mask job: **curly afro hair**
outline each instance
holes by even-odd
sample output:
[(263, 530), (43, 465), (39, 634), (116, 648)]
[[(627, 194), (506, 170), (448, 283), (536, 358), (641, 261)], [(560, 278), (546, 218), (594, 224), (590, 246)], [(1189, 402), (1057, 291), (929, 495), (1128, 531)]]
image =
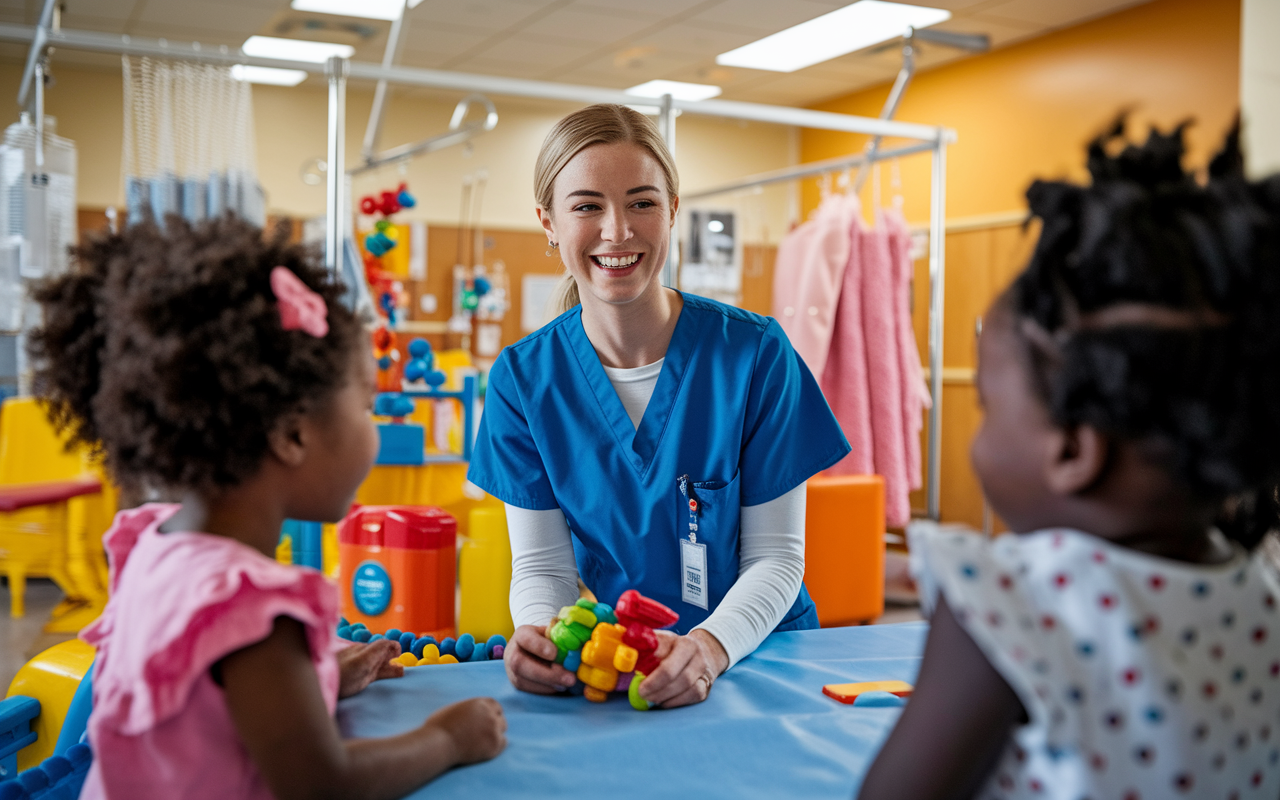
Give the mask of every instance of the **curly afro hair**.
[[(364, 338), (359, 321), (339, 300), (343, 290), (306, 247), (288, 244), (284, 227), (269, 236), (250, 223), (228, 216), (193, 226), (177, 216), (166, 219), (163, 229), (149, 220), (112, 235), (94, 237), (74, 251), (74, 270), (39, 287), (34, 296), (43, 309), (44, 323), (31, 337), (35, 393), (45, 401), (55, 426), (102, 455), (112, 476), (125, 487), (206, 492), (238, 484), (257, 470), (268, 448), (268, 434), (284, 415), (319, 406), (349, 379), (351, 359)], [(298, 330), (284, 330), (269, 276), (275, 266), (285, 266), (325, 300), (330, 332), (320, 339)]]
[(1031, 213), (1044, 223), (1033, 257), (1011, 287), (1010, 298), (1031, 355), (1033, 380), (1058, 425), (1088, 424), (1111, 436), (1141, 441), (1198, 500), (1223, 509), (1221, 524), (1225, 533), (1250, 549), (1280, 520), (1277, 485), (1280, 480), (1280, 175), (1255, 182), (1245, 178), (1237, 124), (1200, 182), (1182, 167), (1184, 124), (1167, 134), (1153, 130), (1143, 146), (1125, 141), (1123, 117), (1087, 147), (1091, 185), (1036, 181), (1027, 192)]

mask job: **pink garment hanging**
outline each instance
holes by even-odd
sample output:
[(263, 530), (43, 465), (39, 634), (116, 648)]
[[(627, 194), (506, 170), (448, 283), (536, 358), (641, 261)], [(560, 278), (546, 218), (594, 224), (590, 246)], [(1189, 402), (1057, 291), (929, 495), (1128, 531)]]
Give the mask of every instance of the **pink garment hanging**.
[(923, 425), (924, 410), (933, 406), (924, 377), (911, 314), (914, 265), (911, 256), (911, 241), (909, 228), (897, 209), (883, 212), (883, 223), (888, 232), (895, 291), (894, 308), (896, 319), (898, 354), (901, 366), (900, 375), (902, 383), (903, 415), (907, 479), (910, 489), (917, 490), (923, 487), (923, 469), (920, 433)]
[(821, 385), (829, 354), (836, 315), (836, 306), (850, 250), (849, 229), (853, 212), (842, 196), (834, 195), (824, 199), (813, 218), (796, 228), (779, 245), (775, 266), (772, 312), (787, 335), (792, 345)]
[(896, 322), (893, 266), (890, 251), (890, 237), (881, 215), (877, 214), (878, 226), (864, 233), (861, 242), (862, 266), (862, 292), (861, 296), (875, 470), (885, 480), (886, 523), (892, 527), (905, 526), (910, 519), (910, 509), (903, 424), (903, 408), (901, 370)]
[(819, 383), (852, 449), (847, 456), (827, 471), (828, 475), (872, 474), (875, 470), (862, 300), (863, 241), (867, 234), (861, 220), (859, 199), (853, 196), (837, 197), (845, 206), (849, 222), (842, 234), (849, 244), (848, 257), (839, 291), (828, 361)]

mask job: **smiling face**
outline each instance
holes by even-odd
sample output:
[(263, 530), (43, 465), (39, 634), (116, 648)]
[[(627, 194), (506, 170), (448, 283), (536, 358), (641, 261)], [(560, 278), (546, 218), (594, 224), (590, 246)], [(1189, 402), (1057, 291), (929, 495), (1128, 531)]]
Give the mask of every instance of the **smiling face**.
[(584, 304), (601, 303), (624, 305), (661, 290), (659, 275), (666, 258), (678, 199), (669, 196), (662, 167), (647, 149), (634, 143), (594, 144), (578, 152), (555, 177), (552, 208), (537, 211), (549, 239), (558, 243), (561, 258), (575, 279)]

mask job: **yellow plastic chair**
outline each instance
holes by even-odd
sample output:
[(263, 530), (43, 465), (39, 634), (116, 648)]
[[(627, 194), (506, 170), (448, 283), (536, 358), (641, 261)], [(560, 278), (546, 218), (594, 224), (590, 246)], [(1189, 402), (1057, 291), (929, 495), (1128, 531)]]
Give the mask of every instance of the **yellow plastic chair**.
[(75, 639), (55, 645), (38, 655), (21, 668), (8, 689), (6, 697), (21, 696), (32, 697), (40, 702), (40, 713), (32, 722), (31, 730), (37, 733), (37, 740), (17, 753), (17, 767), (19, 772), (38, 765), (45, 759), (54, 754), (63, 723), (82, 680), (93, 664), (96, 654), (94, 647)]
[(9, 398), (0, 410), (0, 569), (9, 579), (11, 617), (18, 618), (25, 614), (25, 584), (28, 577), (50, 577), (63, 591), (67, 598), (55, 609), (45, 631), (75, 633), (99, 615), (106, 602), (107, 568), (100, 540), (115, 511), (115, 493), (83, 448), (67, 452), (64, 438), (58, 436), (43, 409), (33, 398)]

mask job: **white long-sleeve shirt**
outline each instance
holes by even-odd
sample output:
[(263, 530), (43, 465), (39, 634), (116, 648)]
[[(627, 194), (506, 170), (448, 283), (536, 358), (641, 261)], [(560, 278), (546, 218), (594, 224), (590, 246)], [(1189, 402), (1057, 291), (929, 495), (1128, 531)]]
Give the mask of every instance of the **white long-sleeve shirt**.
[[(741, 508), (739, 576), (718, 607), (698, 627), (714, 635), (728, 653), (730, 666), (755, 650), (791, 608), (799, 592), (804, 572), (805, 485), (801, 485), (771, 501)], [(544, 625), (564, 607), (578, 599), (578, 576), (569, 527), (561, 509), (529, 510), (507, 504), (506, 509), (513, 559), (510, 605), (515, 625)], [(636, 369), (604, 368), (634, 425), (639, 425), (661, 371), (663, 359)]]

